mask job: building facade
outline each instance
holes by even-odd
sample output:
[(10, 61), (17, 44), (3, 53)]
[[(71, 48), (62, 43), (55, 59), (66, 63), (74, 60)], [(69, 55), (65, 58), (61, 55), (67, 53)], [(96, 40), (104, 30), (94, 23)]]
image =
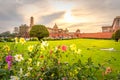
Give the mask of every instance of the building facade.
[[(103, 26), (102, 28), (102, 32), (94, 33), (80, 33), (80, 30), (78, 29), (74, 32), (68, 32), (70, 31), (66, 28), (65, 30), (61, 29), (56, 25), (58, 24), (56, 24), (51, 28), (52, 27), (47, 27), (47, 28), (49, 32), (49, 38), (55, 39), (59, 39), (74, 38), (111, 38), (113, 33), (117, 30), (120, 29), (120, 16), (116, 16), (118, 17), (114, 18), (113, 23), (111, 26)], [(30, 24), (28, 27), (26, 24), (19, 26), (19, 35), (20, 37), (29, 38), (30, 36), (29, 37), (29, 32), (32, 27), (34, 24), (34, 18), (32, 17), (30, 17)]]
[(78, 38), (80, 34), (80, 30), (78, 30), (75, 32), (68, 32), (70, 31), (66, 28), (65, 30), (61, 29), (56, 25), (58, 24), (56, 24), (52, 27), (54, 28), (51, 28), (47, 27), (47, 28), (49, 32), (49, 38), (56, 39), (61, 39), (74, 38)]
[(115, 18), (114, 19), (112, 26), (103, 26), (102, 28), (102, 32), (114, 32), (119, 29), (120, 29), (120, 16), (118, 16)]
[(21, 37), (28, 38), (29, 36), (29, 26), (25, 25), (27, 24), (22, 24), (24, 25), (19, 26), (19, 36)]

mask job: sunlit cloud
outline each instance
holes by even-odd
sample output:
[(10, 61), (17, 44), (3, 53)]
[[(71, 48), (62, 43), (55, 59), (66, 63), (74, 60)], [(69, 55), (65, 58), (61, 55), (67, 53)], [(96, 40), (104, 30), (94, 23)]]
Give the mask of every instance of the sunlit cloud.
[(33, 16), (35, 21), (34, 20), (35, 24), (43, 24), (48, 27), (53, 27), (55, 23), (59, 26), (58, 27), (65, 29), (65, 28), (69, 28), (70, 31), (75, 31), (76, 29), (80, 29), (82, 33), (83, 32), (97, 32), (101, 31), (101, 27), (105, 25), (112, 25), (113, 20), (115, 17), (120, 15), (120, 4), (119, 6), (120, 1), (118, 0), (79, 0), (11, 0), (0, 0), (0, 6), (1, 4), (0, 13), (0, 32), (12, 29), (12, 28), (20, 26), (22, 24), (27, 24), (29, 27), (30, 17)]

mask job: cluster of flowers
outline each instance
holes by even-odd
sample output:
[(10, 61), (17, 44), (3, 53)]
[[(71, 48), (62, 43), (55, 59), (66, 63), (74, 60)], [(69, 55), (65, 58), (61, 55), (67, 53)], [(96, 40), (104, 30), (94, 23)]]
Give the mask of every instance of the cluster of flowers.
[[(10, 75), (10, 80), (19, 80), (24, 77), (28, 77), (33, 74), (31, 74), (31, 73), (33, 69), (33, 73), (36, 69), (36, 72), (38, 67), (38, 72), (40, 67), (41, 71), (42, 72), (43, 72), (45, 68), (45, 67), (42, 66), (46, 65), (46, 60), (47, 60), (48, 60), (49, 57), (50, 59), (52, 54), (53, 56), (53, 61), (55, 58), (59, 58), (57, 63), (59, 65), (60, 65), (62, 60), (59, 57), (59, 56), (60, 55), (56, 56), (52, 53), (60, 54), (61, 53), (68, 53), (66, 52), (73, 53), (77, 53), (74, 55), (78, 54), (76, 55), (80, 55), (82, 50), (77, 48), (78, 47), (74, 44), (73, 44), (69, 46), (64, 45), (60, 46), (58, 46), (54, 48), (51, 49), (49, 46), (48, 42), (46, 41), (41, 41), (43, 42), (39, 44), (41, 45), (29, 45), (27, 49), (25, 49), (29, 52), (27, 53), (29, 54), (13, 54), (15, 55), (9, 54), (11, 50), (9, 46), (7, 45), (4, 46), (4, 50), (8, 52), (8, 55), (7, 55), (5, 60), (7, 64), (7, 67), (9, 71), (13, 68), (11, 67), (16, 68), (17, 68), (20, 70), (15, 72), (18, 74), (13, 73), (16, 75)], [(15, 44), (19, 44), (18, 43), (22, 44), (23, 47), (24, 45), (26, 42), (27, 41), (23, 38), (17, 39), (19, 38), (15, 38)], [(111, 68), (109, 67), (107, 67), (105, 72), (103, 73), (106, 75), (112, 72)], [(15, 67), (14, 67), (13, 63), (19, 65)], [(21, 67), (19, 66), (24, 66), (25, 64), (29, 65), (25, 67)], [(66, 80), (66, 77), (61, 78), (64, 80)], [(46, 59), (45, 61), (44, 59), (43, 61), (44, 57), (46, 57)], [(27, 67), (27, 70), (23, 69)], [(42, 80), (41, 76), (39, 79)], [(45, 54), (49, 52), (50, 54)], [(26, 57), (25, 55), (26, 55), (28, 56)], [(38, 74), (37, 74), (38, 76), (40, 75)], [(38, 53), (40, 54), (35, 54)], [(74, 71), (77, 72), (79, 71)], [(47, 55), (51, 55), (49, 56)]]

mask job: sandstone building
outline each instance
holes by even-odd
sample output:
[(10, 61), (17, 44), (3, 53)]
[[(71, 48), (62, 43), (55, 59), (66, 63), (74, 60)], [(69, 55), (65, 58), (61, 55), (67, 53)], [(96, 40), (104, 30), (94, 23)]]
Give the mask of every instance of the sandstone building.
[[(52, 28), (48, 27), (47, 28), (49, 32), (49, 38), (55, 39), (59, 39), (74, 38), (111, 38), (113, 33), (117, 30), (120, 29), (120, 16), (117, 16), (114, 20), (112, 25), (110, 26), (103, 26), (102, 28), (102, 32), (94, 33), (80, 33), (80, 30), (78, 29), (74, 32), (68, 32), (70, 31), (66, 28), (65, 30), (61, 29), (56, 25), (58, 24), (55, 24)], [(26, 24), (19, 26), (19, 35), (20, 37), (29, 38), (30, 36), (29, 37), (29, 32), (32, 27), (34, 24), (34, 18), (32, 17), (30, 17), (30, 24), (28, 27)]]
[(112, 26), (103, 26), (102, 28), (102, 32), (114, 32), (119, 29), (120, 29), (120, 16), (118, 16), (115, 18), (114, 19)]

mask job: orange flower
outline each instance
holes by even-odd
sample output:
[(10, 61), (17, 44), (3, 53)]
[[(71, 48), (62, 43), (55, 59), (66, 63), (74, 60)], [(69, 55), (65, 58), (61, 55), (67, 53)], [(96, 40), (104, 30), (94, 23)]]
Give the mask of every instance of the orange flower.
[(41, 77), (39, 80), (43, 80)]
[(41, 57), (40, 55), (40, 58), (44, 58), (43, 54)]
[(54, 50), (50, 50), (50, 55), (52, 55), (53, 51)]
[(60, 64), (60, 60), (58, 60), (58, 64)]
[(112, 69), (109, 67), (107, 67), (105, 72), (105, 76), (106, 75), (112, 72)]

